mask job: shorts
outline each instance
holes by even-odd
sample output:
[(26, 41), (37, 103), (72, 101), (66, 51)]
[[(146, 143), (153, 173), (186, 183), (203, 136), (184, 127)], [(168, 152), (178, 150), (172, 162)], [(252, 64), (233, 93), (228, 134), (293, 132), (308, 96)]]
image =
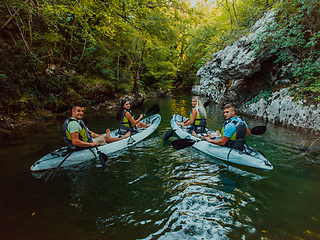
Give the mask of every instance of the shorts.
[(104, 136), (100, 136), (98, 137), (93, 139), (93, 141), (97, 142), (99, 146), (107, 144), (106, 143)]

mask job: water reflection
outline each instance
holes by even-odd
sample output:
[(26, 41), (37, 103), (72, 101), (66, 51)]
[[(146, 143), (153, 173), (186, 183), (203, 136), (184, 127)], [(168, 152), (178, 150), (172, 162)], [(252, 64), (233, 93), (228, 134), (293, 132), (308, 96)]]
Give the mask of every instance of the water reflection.
[[(251, 232), (254, 227), (250, 225), (250, 217), (240, 217), (239, 207), (245, 207), (249, 204), (255, 202), (255, 198), (237, 189), (230, 175), (238, 175), (249, 178), (254, 181), (258, 181), (264, 178), (256, 174), (244, 171), (234, 167), (221, 165), (217, 163), (208, 163), (205, 158), (200, 156), (195, 152), (191, 153), (192, 158), (190, 158), (190, 151), (185, 154), (179, 154), (176, 158), (172, 157), (174, 163), (167, 166), (166, 182), (167, 190), (171, 196), (167, 201), (169, 205), (167, 209), (170, 213), (169, 219), (162, 223), (162, 228), (158, 231), (150, 235), (144, 239), (187, 239), (191, 237), (194, 239), (228, 239), (228, 235), (230, 231), (230, 226), (237, 224), (242, 226), (246, 225)], [(244, 220), (241, 223), (239, 218)]]

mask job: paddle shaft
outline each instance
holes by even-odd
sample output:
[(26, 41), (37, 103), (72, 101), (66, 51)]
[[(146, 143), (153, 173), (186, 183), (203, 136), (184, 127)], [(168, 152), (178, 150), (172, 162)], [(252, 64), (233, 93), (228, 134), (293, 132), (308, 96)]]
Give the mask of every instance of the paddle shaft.
[(147, 115), (147, 116), (155, 114), (157, 114), (159, 111), (160, 110), (158, 105), (153, 105), (155, 106), (150, 107), (146, 113), (142, 115), (145, 116)]
[(210, 101), (208, 101), (204, 103), (203, 106), (203, 107), (207, 107), (210, 103)]
[[(160, 110), (158, 105), (155, 105), (151, 107), (147, 110), (147, 112), (143, 114), (143, 118), (145, 116), (154, 115), (152, 114), (157, 114), (159, 111)], [(141, 121), (139, 119), (139, 121), (137, 123)]]
[[(101, 163), (103, 169), (105, 169), (107, 164), (108, 158), (108, 156), (100, 151), (97, 146), (98, 145), (93, 146), (96, 148), (97, 152), (99, 155), (99, 159)], [(93, 142), (94, 141), (92, 135), (89, 133), (91, 139), (89, 139)]]
[[(204, 139), (200, 140), (184, 139), (176, 139), (178, 140), (174, 140), (172, 143), (173, 148), (177, 150), (192, 146), (193, 145), (198, 142), (201, 141), (206, 140)], [(266, 130), (266, 126), (257, 126), (251, 129), (252, 133), (252, 134), (256, 135), (260, 135), (264, 133)]]

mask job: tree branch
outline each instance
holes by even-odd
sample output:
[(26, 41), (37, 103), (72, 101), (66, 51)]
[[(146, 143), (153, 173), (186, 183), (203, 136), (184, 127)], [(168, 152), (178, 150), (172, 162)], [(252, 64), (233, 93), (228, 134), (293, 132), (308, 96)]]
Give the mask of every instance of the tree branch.
[[(1, 28), (1, 30), (9, 24), (14, 17), (16, 15), (18, 15), (16, 14), (20, 11), (20, 7), (19, 10), (18, 8), (14, 14), (11, 14), (10, 10), (9, 12), (11, 16), (4, 24)], [(29, 1), (31, 0), (26, 0), (24, 3), (25, 3), (25, 4)], [(7, 2), (6, 4), (7, 8), (8, 8)]]
[[(25, 44), (25, 45), (29, 51), (35, 58), (35, 59), (41, 63), (44, 63), (40, 60), (39, 60), (37, 56), (33, 53), (29, 47), (27, 42), (26, 41), (24, 37), (21, 29), (17, 21), (16, 22), (17, 26), (21, 34), (21, 36)], [(13, 18), (13, 14), (12, 14), (10, 9), (8, 5), (7, 4), (6, 2), (6, 6), (8, 10), (8, 11)], [(17, 11), (16, 12), (17, 14)]]

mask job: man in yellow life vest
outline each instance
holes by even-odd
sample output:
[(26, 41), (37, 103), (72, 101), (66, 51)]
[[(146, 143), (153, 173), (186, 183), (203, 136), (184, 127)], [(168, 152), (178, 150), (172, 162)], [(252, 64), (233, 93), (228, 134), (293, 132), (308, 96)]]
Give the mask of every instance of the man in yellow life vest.
[(218, 140), (211, 139), (211, 136), (205, 136), (205, 139), (209, 142), (215, 144), (229, 147), (229, 146), (233, 140), (240, 139), (244, 139), (246, 135), (250, 135), (252, 133), (251, 132), (243, 118), (236, 116), (235, 112), (235, 108), (233, 104), (228, 104), (224, 106), (224, 115), (226, 119), (226, 120), (222, 127), (220, 139)]
[(100, 145), (104, 145), (105, 143), (109, 143), (117, 141), (130, 136), (130, 132), (123, 136), (119, 138), (110, 137), (110, 131), (108, 128), (106, 131), (106, 135), (100, 135), (93, 132), (88, 129), (85, 124), (82, 120), (84, 113), (84, 105), (81, 103), (75, 103), (71, 109), (71, 116), (66, 119), (63, 125), (63, 133), (64, 139), (70, 149), (73, 150), (79, 149), (88, 148)]

